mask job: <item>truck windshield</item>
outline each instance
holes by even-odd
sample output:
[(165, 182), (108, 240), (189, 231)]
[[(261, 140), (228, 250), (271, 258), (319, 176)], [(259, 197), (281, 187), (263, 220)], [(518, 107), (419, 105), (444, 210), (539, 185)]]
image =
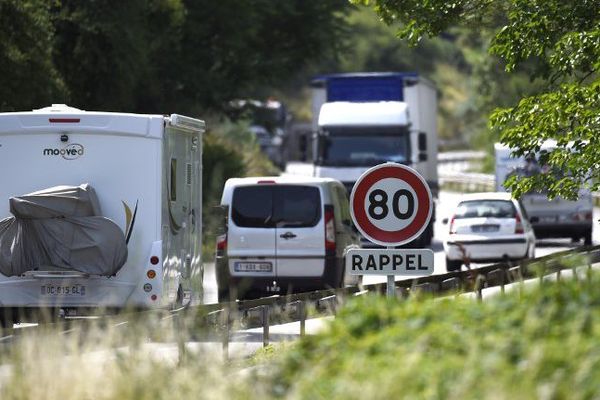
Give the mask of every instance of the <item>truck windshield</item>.
[(400, 163), (406, 163), (409, 159), (409, 149), (408, 132), (401, 128), (377, 130), (370, 128), (366, 130), (328, 130), (321, 141), (320, 164), (328, 166), (373, 166), (388, 161)]

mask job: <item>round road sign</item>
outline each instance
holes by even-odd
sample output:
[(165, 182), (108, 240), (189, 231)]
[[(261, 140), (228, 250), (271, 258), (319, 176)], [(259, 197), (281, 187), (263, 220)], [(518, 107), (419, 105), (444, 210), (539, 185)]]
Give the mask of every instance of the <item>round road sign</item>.
[(371, 168), (361, 175), (354, 186), (350, 197), (351, 211), (352, 218), (359, 231), (368, 239), (374, 243), (384, 246), (398, 246), (409, 242), (418, 237), (426, 228), (431, 218), (433, 206), (431, 193), (428, 185), (421, 175), (413, 169), (403, 165), (394, 163), (385, 163)]

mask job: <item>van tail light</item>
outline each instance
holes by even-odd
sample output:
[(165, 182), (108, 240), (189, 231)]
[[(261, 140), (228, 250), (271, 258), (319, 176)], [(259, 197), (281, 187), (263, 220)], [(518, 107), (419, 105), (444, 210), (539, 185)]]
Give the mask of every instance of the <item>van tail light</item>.
[(515, 223), (516, 221), (515, 228), (515, 234), (523, 234), (524, 232), (524, 230), (522, 222), (520, 216), (517, 214), (515, 218)]
[(219, 256), (223, 256), (225, 253), (227, 249), (227, 234), (225, 234), (217, 236), (216, 245), (216, 255)]
[(334, 212), (334, 207), (331, 205), (325, 205), (325, 247), (326, 253), (331, 253), (336, 251), (335, 225)]
[(450, 234), (455, 234), (456, 232), (455, 225), (454, 227), (455, 217), (452, 217), (450, 222), (449, 231)]

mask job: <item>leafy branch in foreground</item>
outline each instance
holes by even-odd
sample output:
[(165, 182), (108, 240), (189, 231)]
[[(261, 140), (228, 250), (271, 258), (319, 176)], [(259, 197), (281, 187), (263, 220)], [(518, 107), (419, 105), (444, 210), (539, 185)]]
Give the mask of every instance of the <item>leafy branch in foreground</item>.
[(433, 0), (355, 0), (353, 2), (372, 6), (385, 23), (402, 23), (398, 32), (399, 36), (415, 44), (423, 35), (439, 35), (455, 25), (463, 25), (472, 29), (491, 28), (496, 29), (489, 50), (490, 54), (499, 56), (505, 63), (505, 71), (512, 72), (527, 64), (532, 79), (541, 78), (545, 83), (545, 90), (540, 94), (524, 98), (515, 107), (495, 110), (490, 119), (490, 129), (500, 132), (500, 141), (514, 149), (516, 155), (528, 155), (538, 152), (543, 141), (556, 140), (556, 148), (541, 156), (541, 164), (546, 163), (547, 174), (508, 181), (509, 187), (517, 197), (528, 190), (544, 190), (551, 198), (559, 195), (568, 198), (577, 198), (581, 185), (598, 190), (600, 144), (598, 138), (600, 131), (600, 75), (600, 2), (593, 0), (567, 2), (560, 0), (457, 0), (453, 1)]

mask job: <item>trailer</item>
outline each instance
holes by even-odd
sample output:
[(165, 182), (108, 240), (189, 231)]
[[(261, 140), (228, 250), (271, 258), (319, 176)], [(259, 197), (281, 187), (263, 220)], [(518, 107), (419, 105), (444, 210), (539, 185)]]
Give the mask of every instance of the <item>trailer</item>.
[(203, 267), (201, 254), (202, 216), (202, 135), (206, 126), (203, 121), (175, 114), (170, 116), (84, 111), (61, 104), (28, 112), (0, 113), (0, 307), (7, 322), (42, 309), (64, 310), (70, 314), (78, 314), (84, 310), (171, 307), (202, 296)]

